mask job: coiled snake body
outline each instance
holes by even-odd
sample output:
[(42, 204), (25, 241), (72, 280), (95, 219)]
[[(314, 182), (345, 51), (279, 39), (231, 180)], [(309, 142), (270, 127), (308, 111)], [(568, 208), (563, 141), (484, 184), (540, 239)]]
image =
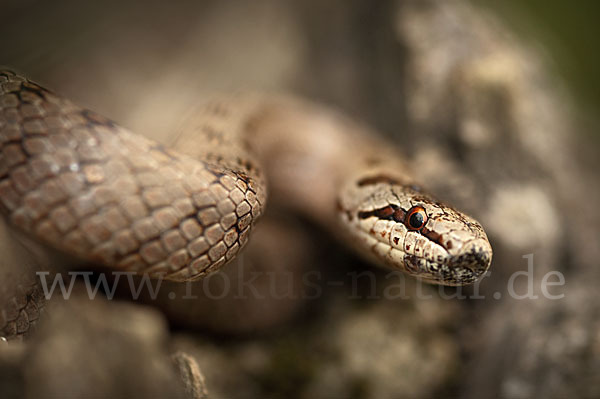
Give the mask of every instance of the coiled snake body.
[(0, 70), (0, 208), (8, 224), (21, 234), (78, 259), (122, 271), (135, 271), (178, 281), (200, 278), (231, 260), (247, 242), (252, 226), (264, 211), (268, 182), (271, 195), (318, 221), (352, 247), (378, 262), (430, 282), (447, 285), (471, 284), (487, 270), (491, 261), (491, 248), (480, 224), (470, 217), (432, 198), (415, 182), (393, 147), (376, 139), (367, 129), (321, 107), (288, 98), (241, 96), (207, 102), (195, 110), (179, 130), (170, 148), (132, 133), (96, 113), (77, 106), (17, 74)]

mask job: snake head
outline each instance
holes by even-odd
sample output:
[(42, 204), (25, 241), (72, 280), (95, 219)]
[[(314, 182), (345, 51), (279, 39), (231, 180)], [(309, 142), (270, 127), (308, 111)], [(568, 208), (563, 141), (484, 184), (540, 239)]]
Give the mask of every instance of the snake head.
[(417, 186), (394, 179), (377, 177), (359, 180), (345, 189), (339, 201), (341, 223), (348, 231), (353, 240), (380, 262), (430, 283), (454, 286), (468, 285), (478, 280), (489, 268), (492, 257), (492, 250), (481, 224), (469, 216), (437, 200)]

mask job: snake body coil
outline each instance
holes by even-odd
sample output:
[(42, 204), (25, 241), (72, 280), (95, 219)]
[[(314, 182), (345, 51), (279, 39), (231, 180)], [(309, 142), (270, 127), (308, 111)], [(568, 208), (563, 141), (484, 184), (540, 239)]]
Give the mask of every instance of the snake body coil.
[(491, 249), (481, 225), (473, 219), (437, 201), (422, 190), (392, 147), (375, 139), (367, 130), (323, 108), (292, 99), (249, 96), (211, 101), (192, 113), (169, 148), (136, 135), (91, 111), (79, 107), (13, 72), (0, 70), (0, 208), (10, 226), (63, 253), (117, 270), (147, 273), (178, 281), (200, 278), (231, 260), (246, 243), (252, 226), (263, 213), (268, 180), (270, 196), (313, 218), (361, 253), (379, 262), (430, 282), (448, 285), (471, 284), (487, 270), (491, 261)]

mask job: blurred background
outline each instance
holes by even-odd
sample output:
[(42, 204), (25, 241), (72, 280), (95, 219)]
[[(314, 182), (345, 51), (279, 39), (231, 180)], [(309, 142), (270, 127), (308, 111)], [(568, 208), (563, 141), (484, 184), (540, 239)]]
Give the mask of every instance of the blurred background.
[[(486, 0), (472, 0), (473, 4), (487, 8), (498, 14), (510, 28), (523, 35), (524, 40), (536, 43), (553, 61), (549, 65), (553, 72), (568, 81), (579, 105), (586, 108), (586, 112), (594, 113), (600, 103), (600, 79), (595, 72), (600, 66), (600, 57), (597, 51), (597, 45), (592, 38), (597, 37), (599, 28), (594, 17), (598, 12), (598, 4), (593, 1), (582, 1), (575, 5), (562, 2), (546, 2), (537, 0), (523, 1), (508, 1), (498, 2)], [(594, 130), (594, 134), (597, 141), (598, 131)]]
[[(217, 301), (201, 299), (193, 304), (161, 299), (146, 307), (124, 301), (70, 301), (46, 305), (48, 317), (21, 343), (0, 350), (0, 385), (14, 397), (204, 397), (190, 393), (189, 385), (206, 386), (210, 398), (527, 398), (600, 397), (599, 225), (597, 172), (599, 143), (597, 110), (600, 102), (597, 8), (590, 0), (576, 3), (471, 0), (291, 1), (103, 1), (3, 1), (0, 30), (0, 62), (141, 134), (167, 143), (182, 116), (195, 102), (216, 92), (248, 89), (291, 92), (333, 106), (377, 128), (404, 151), (421, 181), (437, 194), (482, 221), (495, 251), (491, 273), (477, 288), (439, 290), (429, 286), (421, 287), (430, 299), (382, 299), (380, 294), (394, 287), (385, 272), (366, 265), (303, 219), (279, 215), (259, 226), (243, 262), (228, 266), (224, 272), (236, 276), (242, 269), (324, 273), (318, 297), (245, 301), (230, 297)], [(549, 271), (565, 275), (564, 296), (556, 301), (541, 295), (542, 282)], [(506, 293), (513, 273), (528, 271), (528, 255), (534, 256), (531, 279), (516, 279), (515, 292), (523, 293), (532, 285), (538, 298), (518, 299)], [(372, 292), (370, 279), (351, 280), (365, 269), (374, 276), (376, 291)], [(459, 293), (486, 299), (460, 299)], [(415, 292), (414, 282), (406, 281), (409, 292)], [(344, 280), (342, 287), (327, 283)]]

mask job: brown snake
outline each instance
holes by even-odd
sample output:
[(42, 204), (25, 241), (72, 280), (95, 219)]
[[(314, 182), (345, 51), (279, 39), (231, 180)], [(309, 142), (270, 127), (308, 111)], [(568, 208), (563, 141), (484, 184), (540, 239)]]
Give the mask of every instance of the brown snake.
[(285, 201), (287, 206), (308, 215), (368, 258), (426, 281), (446, 285), (472, 284), (488, 269), (493, 253), (482, 226), (470, 217), (432, 198), (412, 179), (396, 148), (378, 140), (368, 129), (316, 105), (287, 98), (241, 96), (210, 101), (191, 113), (168, 147), (132, 133), (96, 113), (80, 107), (11, 71), (0, 70), (0, 208), (6, 221), (15, 231), (59, 252), (84, 261), (122, 271), (135, 271), (178, 281), (200, 278), (230, 261), (247, 242), (252, 226), (264, 211), (268, 180), (271, 197)]

